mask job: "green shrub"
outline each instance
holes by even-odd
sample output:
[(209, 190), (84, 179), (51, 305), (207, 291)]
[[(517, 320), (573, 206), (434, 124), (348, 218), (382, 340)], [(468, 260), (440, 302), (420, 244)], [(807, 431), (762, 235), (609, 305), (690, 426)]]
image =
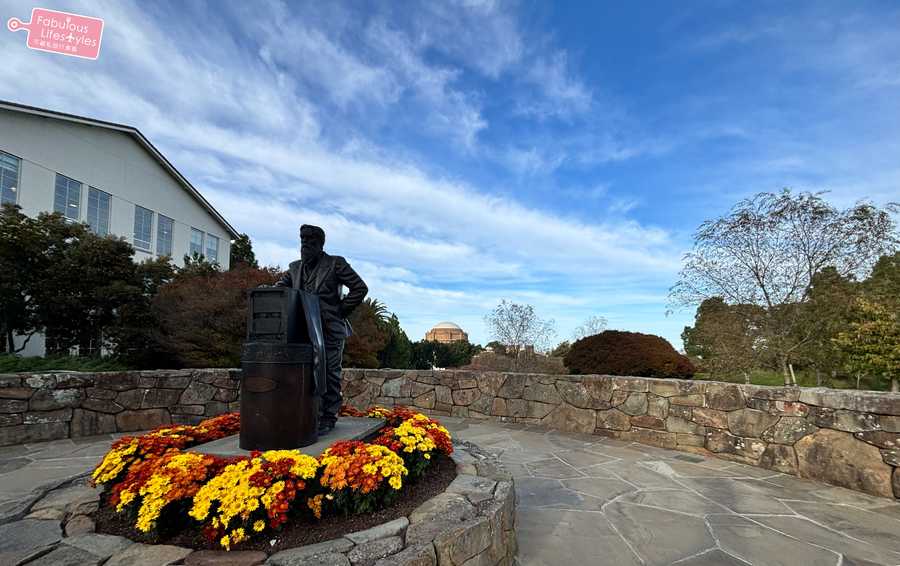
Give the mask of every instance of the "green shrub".
[(563, 361), (572, 374), (597, 374), (688, 379), (692, 377), (696, 370), (688, 358), (680, 354), (665, 340), (658, 336), (632, 332), (618, 331), (606, 331), (599, 334), (583, 338), (575, 342)]
[(35, 357), (22, 357), (0, 353), (0, 373), (59, 371), (81, 371), (86, 372), (109, 371), (121, 371), (131, 369), (128, 365), (115, 358), (109, 357), (85, 357), (63, 356)]

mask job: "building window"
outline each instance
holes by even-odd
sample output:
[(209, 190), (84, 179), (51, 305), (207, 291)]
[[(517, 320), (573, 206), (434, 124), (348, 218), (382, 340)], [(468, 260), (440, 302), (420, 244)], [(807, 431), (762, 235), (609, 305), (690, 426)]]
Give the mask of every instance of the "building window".
[(16, 157), (0, 151), (0, 204), (17, 204), (17, 198), (19, 175), (19, 166), (20, 160)]
[(218, 261), (219, 238), (210, 234), (206, 234), (206, 250), (205, 255), (207, 261), (213, 263)]
[(60, 213), (67, 219), (77, 221), (80, 219), (81, 183), (57, 173), (56, 177), (54, 199), (54, 212)]
[(173, 219), (160, 214), (157, 221), (157, 254), (161, 256), (172, 256), (174, 223)]
[(89, 186), (88, 195), (88, 200), (87, 221), (94, 233), (101, 236), (109, 235), (110, 207), (111, 194)]
[(191, 237), (189, 251), (189, 255), (193, 257), (193, 256), (197, 255), (198, 256), (203, 254), (203, 241), (204, 233), (196, 228), (191, 228)]
[(139, 206), (135, 205), (134, 228), (134, 247), (146, 251), (150, 251), (151, 245), (153, 215), (152, 211)]

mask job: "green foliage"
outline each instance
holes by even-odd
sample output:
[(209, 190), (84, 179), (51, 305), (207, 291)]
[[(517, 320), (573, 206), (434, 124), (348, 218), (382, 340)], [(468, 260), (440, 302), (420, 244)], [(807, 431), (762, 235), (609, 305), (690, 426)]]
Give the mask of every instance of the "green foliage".
[(429, 369), (433, 367), (448, 368), (461, 367), (471, 363), (472, 357), (483, 350), (482, 346), (474, 345), (466, 341), (457, 341), (446, 344), (427, 340), (412, 343), (412, 364), (414, 369)]
[(412, 344), (404, 330), (400, 327), (399, 318), (393, 313), (388, 320), (386, 325), (388, 336), (384, 347), (378, 353), (379, 367), (383, 368), (402, 369), (407, 369), (411, 368), (412, 360)]
[(686, 353), (702, 360), (703, 369), (717, 374), (746, 376), (757, 364), (762, 355), (764, 344), (755, 332), (755, 322), (759, 315), (760, 308), (754, 305), (728, 305), (721, 297), (713, 297), (703, 301), (697, 310), (694, 327), (685, 327), (682, 337)]
[(606, 331), (599, 334), (580, 339), (573, 344), (570, 351), (564, 358), (565, 365), (573, 374), (604, 374), (633, 376), (689, 379), (695, 372), (695, 368), (687, 358), (679, 353), (665, 340), (658, 336), (632, 332), (616, 331)]
[(343, 354), (343, 363), (344, 367), (379, 368), (379, 352), (383, 350), (388, 342), (390, 329), (385, 305), (376, 299), (366, 298), (351, 314), (348, 319), (353, 329), (353, 335), (347, 339)]
[(567, 340), (566, 340), (559, 343), (550, 353), (550, 357), (564, 357), (568, 354), (571, 349), (572, 344)]
[(252, 246), (252, 242), (247, 234), (242, 233), (234, 241), (231, 245), (230, 256), (230, 266), (232, 269), (239, 264), (243, 264), (250, 267), (259, 268)]
[(112, 357), (84, 357), (62, 356), (34, 357), (21, 357), (2, 353), (0, 357), (0, 373), (37, 372), (61, 370), (90, 372), (111, 371), (122, 371), (130, 369), (130, 365)]

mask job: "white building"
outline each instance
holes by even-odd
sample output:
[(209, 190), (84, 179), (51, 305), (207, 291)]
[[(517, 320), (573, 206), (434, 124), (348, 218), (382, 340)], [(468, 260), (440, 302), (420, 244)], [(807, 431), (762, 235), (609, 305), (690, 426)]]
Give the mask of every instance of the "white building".
[[(123, 237), (134, 246), (136, 261), (167, 255), (179, 266), (184, 256), (199, 253), (228, 270), (231, 240), (239, 234), (167, 159), (134, 127), (0, 101), (0, 202), (17, 204), (30, 217), (46, 211), (58, 211), (73, 221), (87, 223), (97, 234)], [(35, 336), (22, 354), (39, 356), (44, 350), (43, 339)]]

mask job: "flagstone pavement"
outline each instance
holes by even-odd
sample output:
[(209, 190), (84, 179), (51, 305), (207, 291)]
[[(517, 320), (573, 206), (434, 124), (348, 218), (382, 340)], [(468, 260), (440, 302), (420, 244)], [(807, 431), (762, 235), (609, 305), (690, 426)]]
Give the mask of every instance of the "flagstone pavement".
[[(595, 436), (555, 432), (531, 426), (444, 417), (440, 419), (459, 440), (472, 442), (488, 452), (496, 453), (515, 479), (517, 495), (518, 564), (523, 566), (640, 565), (724, 566), (749, 564), (771, 566), (827, 566), (900, 565), (900, 503), (737, 463)], [(50, 489), (87, 474), (110, 444), (111, 435), (0, 448), (0, 525), (9, 537), (13, 521), (24, 518), (38, 499)]]

